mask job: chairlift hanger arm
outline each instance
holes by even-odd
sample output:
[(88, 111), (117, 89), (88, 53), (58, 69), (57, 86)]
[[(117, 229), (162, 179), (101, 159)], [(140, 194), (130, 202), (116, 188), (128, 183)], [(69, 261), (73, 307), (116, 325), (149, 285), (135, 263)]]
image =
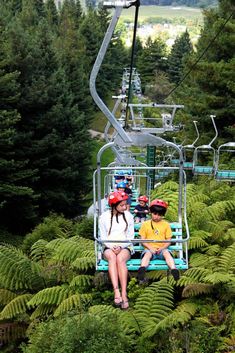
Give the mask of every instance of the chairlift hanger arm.
[[(126, 2), (121, 2), (123, 3), (116, 7), (111, 21), (107, 30), (103, 41), (98, 54), (90, 75), (90, 91), (93, 98), (95, 102), (100, 109), (108, 119), (114, 128), (125, 142), (131, 142), (130, 138), (123, 128), (120, 125), (112, 113), (105, 104), (100, 97), (97, 92), (96, 87), (96, 82), (97, 76), (106, 53), (114, 31), (117, 23), (121, 14), (123, 7)], [(133, 2), (129, 2), (129, 6), (130, 4)]]

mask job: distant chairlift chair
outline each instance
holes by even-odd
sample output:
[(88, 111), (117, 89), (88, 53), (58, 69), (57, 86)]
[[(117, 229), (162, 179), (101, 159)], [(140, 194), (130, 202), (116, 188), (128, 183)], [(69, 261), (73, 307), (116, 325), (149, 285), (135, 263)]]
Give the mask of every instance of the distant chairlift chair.
[[(218, 151), (217, 149), (216, 161), (215, 176), (216, 180), (231, 181), (235, 181), (235, 167), (233, 170), (225, 169), (221, 169), (222, 165), (220, 165), (221, 154), (224, 153), (234, 153), (235, 151), (235, 142), (229, 142), (219, 146)], [(235, 161), (233, 164), (234, 165)]]
[[(193, 162), (193, 174), (196, 175), (209, 175), (214, 176), (216, 157), (216, 152), (214, 148), (212, 147), (212, 143), (217, 139), (218, 133), (215, 123), (214, 119), (215, 115), (210, 115), (211, 120), (212, 120), (215, 131), (215, 135), (214, 137), (208, 145), (203, 145), (196, 147), (194, 151)], [(208, 165), (199, 165), (199, 155), (202, 156), (203, 154), (208, 156), (210, 160), (211, 161), (206, 164)]]

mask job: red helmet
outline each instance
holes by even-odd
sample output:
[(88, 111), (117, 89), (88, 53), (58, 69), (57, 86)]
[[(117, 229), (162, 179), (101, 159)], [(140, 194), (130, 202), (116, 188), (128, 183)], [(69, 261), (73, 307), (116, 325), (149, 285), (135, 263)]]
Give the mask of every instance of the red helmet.
[(138, 201), (142, 201), (146, 203), (148, 202), (148, 197), (144, 195), (140, 196), (139, 195)]
[(111, 206), (115, 205), (117, 203), (128, 199), (128, 195), (125, 192), (121, 191), (114, 191), (116, 192), (111, 192), (109, 195), (108, 200), (108, 204)]
[(159, 206), (163, 207), (167, 209), (168, 208), (168, 204), (167, 202), (160, 199), (156, 199), (152, 201), (150, 205), (150, 207), (153, 206)]

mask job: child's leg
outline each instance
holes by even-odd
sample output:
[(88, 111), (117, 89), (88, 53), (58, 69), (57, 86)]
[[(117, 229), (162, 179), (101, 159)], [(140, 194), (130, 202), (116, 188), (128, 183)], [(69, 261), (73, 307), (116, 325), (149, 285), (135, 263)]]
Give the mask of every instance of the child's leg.
[(146, 269), (147, 268), (152, 257), (152, 253), (150, 251), (146, 251), (144, 255), (141, 262), (141, 266), (138, 271), (137, 279), (142, 282), (143, 280), (144, 282), (144, 280)]
[(141, 267), (146, 267), (144, 268), (148, 267), (148, 266), (153, 254), (149, 251), (147, 251), (144, 255), (141, 262)]
[(173, 257), (172, 256), (168, 250), (164, 250), (162, 253), (168, 266), (171, 270), (171, 273), (175, 280), (176, 282), (179, 278), (179, 270), (177, 269), (176, 268)]
[(168, 266), (170, 269), (174, 269), (176, 268), (175, 265), (174, 260), (172, 256), (168, 250), (166, 248), (162, 253)]

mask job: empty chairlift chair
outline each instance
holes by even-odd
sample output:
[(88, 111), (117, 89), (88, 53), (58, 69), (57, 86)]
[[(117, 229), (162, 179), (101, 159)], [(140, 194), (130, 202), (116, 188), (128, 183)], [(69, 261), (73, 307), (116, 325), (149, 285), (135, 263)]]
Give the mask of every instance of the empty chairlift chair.
[[(215, 177), (217, 180), (230, 181), (235, 181), (235, 162), (234, 158), (235, 148), (235, 142), (230, 142), (220, 145), (217, 151), (216, 160)], [(226, 168), (221, 162), (221, 158), (222, 154), (228, 154), (232, 155), (232, 158), (228, 161), (229, 165), (231, 162), (231, 169)]]
[(184, 161), (183, 164), (183, 168), (186, 170), (192, 170), (193, 168), (193, 157), (195, 149), (195, 145), (199, 138), (199, 132), (197, 126), (197, 121), (193, 121), (197, 134), (197, 136), (193, 143), (188, 145), (183, 145), (182, 148), (183, 157)]
[[(214, 119), (215, 116), (211, 115), (210, 117), (213, 123), (213, 124), (215, 131), (215, 135), (214, 137), (208, 145), (202, 145), (195, 148), (193, 158), (193, 168), (192, 170), (194, 175), (207, 175), (212, 176), (214, 175), (216, 158), (216, 152), (214, 148), (213, 149), (212, 144), (216, 139), (218, 135), (218, 134)], [(200, 160), (200, 157), (201, 159), (203, 155), (207, 161), (202, 163)]]

